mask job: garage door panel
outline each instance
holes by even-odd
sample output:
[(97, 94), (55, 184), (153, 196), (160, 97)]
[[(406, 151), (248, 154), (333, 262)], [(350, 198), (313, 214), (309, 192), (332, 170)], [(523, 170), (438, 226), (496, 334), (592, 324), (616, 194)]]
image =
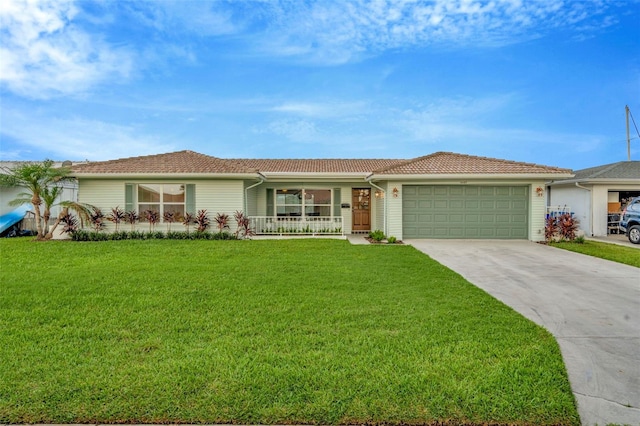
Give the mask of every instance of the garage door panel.
[(496, 223), (496, 219), (495, 215), (487, 214), (481, 214), (483, 215), (478, 215), (479, 221), (481, 223), (485, 224), (489, 223), (491, 224)]
[(526, 239), (528, 235), (528, 187), (478, 186), (443, 186), (431, 185), (413, 186), (403, 186), (403, 233), (405, 238), (485, 238)]
[(449, 222), (449, 218), (448, 214), (444, 213), (437, 214), (437, 213), (433, 215), (433, 222), (436, 224), (445, 224)]
[(449, 209), (449, 200), (434, 200), (433, 204), (433, 208), (436, 209)]
[(451, 213), (449, 216), (449, 222), (456, 224), (456, 223), (459, 224), (464, 223), (464, 215), (461, 210), (460, 213)]
[(505, 210), (510, 210), (512, 205), (511, 200), (507, 200), (497, 200), (495, 203), (495, 207), (496, 209)]
[(517, 197), (521, 197), (526, 198), (528, 194), (528, 188), (526, 187), (513, 187), (512, 190), (512, 196)]
[(481, 218), (479, 215), (475, 214), (465, 214), (464, 221), (467, 223), (479, 223)]
[(427, 195), (433, 195), (433, 187), (429, 187), (422, 186), (418, 187), (414, 187), (419, 189), (415, 190), (418, 194), (422, 196)]
[(467, 196), (478, 196), (480, 193), (480, 187), (473, 187), (465, 186), (464, 189), (464, 194)]
[(527, 204), (526, 200), (512, 200), (511, 205), (511, 209), (514, 210), (526, 210), (527, 206)]
[(483, 211), (491, 210), (495, 210), (497, 208), (496, 205), (496, 201), (491, 199), (492, 200), (482, 200), (478, 201), (478, 204), (479, 208)]

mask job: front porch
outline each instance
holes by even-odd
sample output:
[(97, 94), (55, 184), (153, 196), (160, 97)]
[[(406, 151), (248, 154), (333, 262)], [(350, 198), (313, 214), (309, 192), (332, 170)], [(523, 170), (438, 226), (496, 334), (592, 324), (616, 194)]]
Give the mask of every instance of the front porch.
[(255, 233), (255, 235), (309, 235), (313, 236), (320, 235), (335, 235), (344, 236), (343, 217), (324, 217), (302, 216), (249, 216), (250, 223), (250, 227)]

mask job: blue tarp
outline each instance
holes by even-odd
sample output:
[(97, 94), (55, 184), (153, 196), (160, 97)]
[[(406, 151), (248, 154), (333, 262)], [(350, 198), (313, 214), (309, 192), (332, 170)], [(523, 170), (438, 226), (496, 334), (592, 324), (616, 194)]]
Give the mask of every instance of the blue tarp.
[(12, 211), (1, 216), (0, 217), (0, 234), (12, 226), (19, 222), (24, 218), (28, 211), (32, 210), (32, 206), (29, 204), (25, 204)]

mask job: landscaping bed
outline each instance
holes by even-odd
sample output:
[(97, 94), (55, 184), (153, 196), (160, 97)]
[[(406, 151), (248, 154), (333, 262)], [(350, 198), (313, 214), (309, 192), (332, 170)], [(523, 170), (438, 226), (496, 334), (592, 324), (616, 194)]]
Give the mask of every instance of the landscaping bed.
[(215, 423), (270, 424), (461, 424), (579, 425), (579, 420), (557, 343), (549, 333), (410, 246), (366, 245), (353, 246), (342, 240), (197, 241), (163, 240), (40, 243), (23, 238), (0, 240), (2, 267), (0, 280), (0, 423)]

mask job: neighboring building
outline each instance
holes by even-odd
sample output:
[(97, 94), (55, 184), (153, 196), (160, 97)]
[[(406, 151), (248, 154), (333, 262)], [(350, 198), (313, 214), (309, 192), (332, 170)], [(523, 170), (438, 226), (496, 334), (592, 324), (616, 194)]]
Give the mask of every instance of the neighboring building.
[(107, 212), (114, 207), (141, 212), (147, 210), (180, 214), (206, 209), (209, 214), (243, 212), (251, 217), (253, 229), (259, 233), (275, 233), (292, 225), (321, 234), (339, 229), (341, 234), (362, 233), (377, 229), (397, 238), (490, 238), (543, 240), (545, 210), (544, 185), (548, 180), (567, 179), (573, 175), (570, 170), (527, 163), (441, 152), (409, 160), (387, 159), (223, 159), (188, 151), (89, 163), (73, 166), (73, 174), (79, 181), (78, 201), (96, 206)]
[(587, 235), (596, 236), (605, 236), (609, 233), (617, 231), (617, 223), (621, 211), (630, 199), (640, 195), (640, 161), (624, 161), (575, 171), (575, 176), (569, 179), (555, 179), (548, 184), (549, 189), (548, 193), (549, 205), (571, 210), (580, 221), (580, 227)]

